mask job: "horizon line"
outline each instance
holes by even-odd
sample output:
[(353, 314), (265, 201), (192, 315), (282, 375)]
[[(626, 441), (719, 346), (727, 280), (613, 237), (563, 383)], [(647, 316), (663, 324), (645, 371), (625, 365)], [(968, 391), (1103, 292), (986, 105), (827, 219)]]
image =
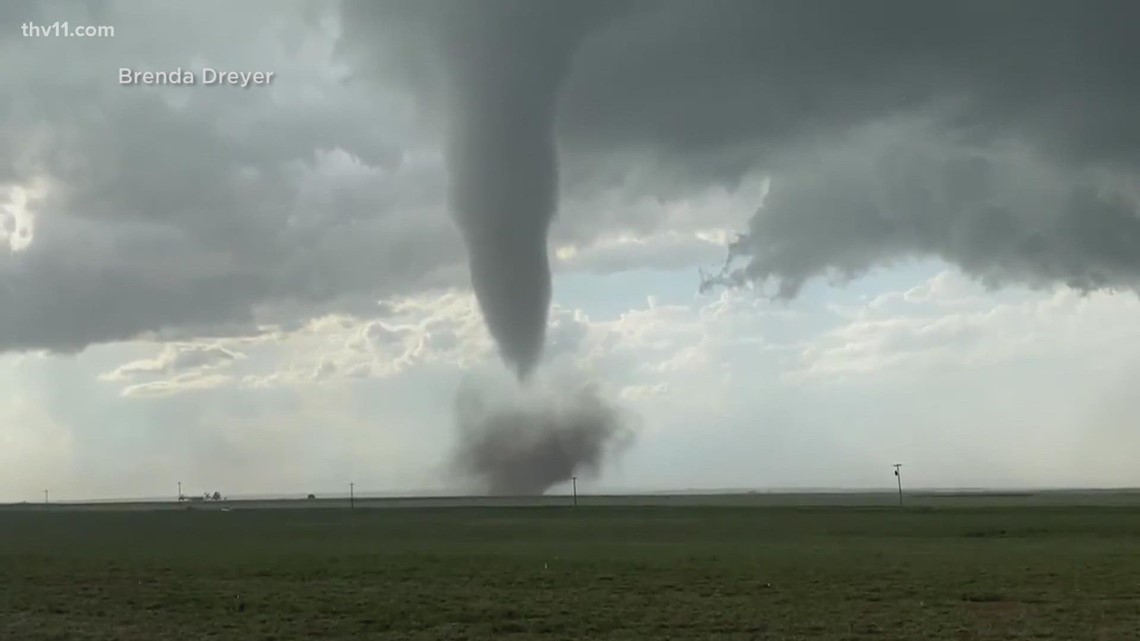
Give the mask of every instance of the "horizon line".
[[(843, 494), (898, 494), (898, 489), (893, 486), (850, 488), (792, 486), (765, 488), (700, 488), (652, 490), (646, 489), (606, 489), (590, 492), (577, 492), (578, 496), (613, 497), (725, 496), (735, 496), (756, 494), (779, 495), (814, 495), (821, 496)], [(1086, 492), (1091, 493), (1113, 492), (1117, 493), (1140, 492), (1140, 486), (997, 486), (989, 487), (967, 486), (922, 486), (903, 489), (903, 494), (932, 493), (969, 493), (974, 494)], [(550, 492), (538, 494), (496, 495), (450, 489), (435, 490), (381, 491), (355, 491), (356, 500), (443, 499), (534, 499), (572, 496), (571, 492)], [(180, 503), (177, 495), (168, 495), (123, 497), (53, 498), (48, 501), (34, 500), (0, 501), (0, 505), (18, 505), (148, 503)], [(223, 496), (223, 501), (273, 501), (306, 500), (310, 494), (317, 500), (350, 499), (349, 492), (326, 493), (310, 492), (282, 492), (278, 493), (243, 493)], [(202, 494), (184, 494), (185, 497), (202, 497)]]

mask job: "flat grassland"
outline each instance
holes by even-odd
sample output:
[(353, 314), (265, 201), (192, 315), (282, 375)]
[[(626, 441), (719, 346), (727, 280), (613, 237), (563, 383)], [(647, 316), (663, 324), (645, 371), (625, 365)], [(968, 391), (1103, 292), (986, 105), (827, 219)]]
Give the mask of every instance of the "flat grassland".
[(649, 505), (586, 497), (577, 508), (553, 501), (531, 507), (481, 502), (381, 509), (378, 502), (358, 501), (356, 510), (296, 505), (294, 510), (229, 504), (232, 509), (114, 509), (8, 507), (0, 509), (0, 640), (363, 639), (620, 639), (624, 640), (719, 639), (925, 640), (930, 639), (1140, 639), (1140, 509), (1132, 499), (1090, 501), (1074, 496), (1042, 500), (1031, 497), (927, 497), (904, 509), (881, 504), (826, 505), (827, 501), (681, 499)]

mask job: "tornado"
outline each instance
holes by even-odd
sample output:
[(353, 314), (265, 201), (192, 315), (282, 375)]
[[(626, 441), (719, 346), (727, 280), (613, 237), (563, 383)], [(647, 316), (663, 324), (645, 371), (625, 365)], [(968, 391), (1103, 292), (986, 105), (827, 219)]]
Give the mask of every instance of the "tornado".
[(619, 0), (488, 0), (477, 2), (418, 0), (383, 4), (382, 10), (368, 3), (353, 3), (352, 14), (365, 20), (376, 10), (388, 28), (386, 41), (402, 44), (417, 54), (413, 84), (426, 86), (425, 94), (442, 101), (444, 121), (444, 154), (448, 179), (448, 207), (465, 241), (474, 295), (487, 328), (518, 389), (505, 394), (474, 385), (461, 390), (454, 411), (459, 440), (452, 468), (490, 494), (538, 495), (580, 473), (596, 473), (607, 456), (629, 441), (629, 420), (592, 383), (547, 385), (533, 376), (542, 358), (552, 290), (547, 238), (558, 205), (559, 183), (555, 123), (560, 91), (570, 72), (575, 51), (589, 32), (626, 3)]
[(559, 91), (569, 71), (574, 48), (600, 13), (601, 3), (557, 3), (530, 0), (483, 3), (457, 23), (448, 40), (446, 163), (449, 177), (449, 206), (467, 245), (473, 291), (486, 324), (504, 362), (530, 391), (501, 398), (475, 387), (461, 390), (455, 409), (459, 438), (454, 467), (490, 494), (538, 495), (579, 473), (596, 474), (606, 456), (627, 442), (630, 432), (625, 418), (590, 384), (542, 389), (530, 380), (542, 357), (552, 288), (547, 236), (558, 206), (558, 163), (554, 127)]

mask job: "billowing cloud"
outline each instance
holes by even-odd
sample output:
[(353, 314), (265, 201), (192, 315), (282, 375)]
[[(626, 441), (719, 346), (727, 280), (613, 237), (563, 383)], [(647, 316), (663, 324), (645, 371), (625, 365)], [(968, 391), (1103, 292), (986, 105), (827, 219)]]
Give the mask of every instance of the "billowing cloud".
[(1124, 172), (1076, 167), (1014, 144), (951, 142), (928, 121), (868, 126), (832, 145), (790, 158), (785, 170), (774, 175), (772, 191), (752, 220), (746, 234), (733, 243), (729, 281), (747, 280), (770, 286), (773, 296), (794, 297), (806, 281), (818, 276), (858, 277), (872, 269), (918, 257), (936, 256), (991, 286), (1020, 284), (1045, 287), (1059, 282), (1085, 291), (1140, 285), (1140, 204), (1134, 184), (1126, 184)]

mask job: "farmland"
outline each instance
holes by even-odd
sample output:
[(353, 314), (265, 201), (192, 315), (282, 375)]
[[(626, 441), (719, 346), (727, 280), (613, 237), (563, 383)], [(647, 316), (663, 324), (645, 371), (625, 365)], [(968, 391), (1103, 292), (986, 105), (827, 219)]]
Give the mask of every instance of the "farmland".
[(354, 511), (337, 501), (258, 503), (229, 502), (225, 511), (215, 506), (12, 506), (0, 509), (0, 639), (277, 639), (647, 639), (1140, 639), (1140, 514), (1135, 495), (1039, 495), (918, 497), (903, 510), (890, 504), (890, 495), (854, 497), (585, 497), (576, 509), (562, 500), (358, 501)]

